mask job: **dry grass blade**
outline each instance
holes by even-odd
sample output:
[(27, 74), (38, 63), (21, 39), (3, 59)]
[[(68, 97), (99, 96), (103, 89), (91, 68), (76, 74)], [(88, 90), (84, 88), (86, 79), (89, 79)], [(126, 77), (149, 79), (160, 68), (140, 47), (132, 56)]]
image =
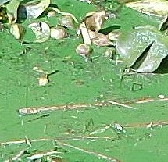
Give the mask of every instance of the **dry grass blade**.
[(144, 127), (149, 128), (158, 127), (167, 126), (168, 125), (168, 121), (155, 121), (157, 122), (154, 121), (152, 122), (145, 122), (133, 123), (127, 124), (124, 126), (122, 127), (129, 128), (135, 128)]
[(66, 146), (74, 149), (82, 152), (85, 153), (96, 156), (97, 157), (105, 160), (111, 162), (121, 162), (121, 161), (115, 158), (110, 157), (103, 154), (92, 151), (87, 150), (79, 147), (75, 146), (65, 143), (60, 143), (57, 141), (60, 145)]
[(41, 153), (34, 154), (29, 157), (27, 157), (28, 162), (29, 161), (32, 161), (42, 158), (42, 157), (51, 155), (55, 154), (59, 154), (62, 152), (54, 151), (47, 151), (49, 152)]
[(129, 104), (141, 104), (151, 102), (159, 102), (168, 101), (168, 98), (167, 97), (163, 98), (153, 98), (147, 97), (143, 97), (138, 99), (137, 99), (133, 101), (128, 101), (124, 103)]
[(85, 104), (70, 104), (68, 105), (62, 105), (47, 107), (41, 107), (37, 108), (39, 107), (35, 108), (36, 107), (32, 108), (34, 107), (30, 108), (22, 108), (18, 110), (19, 114), (24, 115), (41, 113), (42, 112), (52, 111), (61, 110), (73, 109), (82, 108), (86, 108), (91, 107), (91, 105)]
[(8, 160), (5, 160), (5, 162), (16, 161), (20, 161), (20, 159), (19, 158), (23, 155), (26, 150), (21, 150), (20, 152), (13, 157)]

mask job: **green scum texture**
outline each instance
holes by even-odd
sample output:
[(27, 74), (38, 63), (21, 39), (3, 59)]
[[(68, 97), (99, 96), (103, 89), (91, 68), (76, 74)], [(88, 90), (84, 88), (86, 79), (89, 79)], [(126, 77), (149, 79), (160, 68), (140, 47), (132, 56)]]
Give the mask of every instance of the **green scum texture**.
[[(43, 153), (54, 150), (61, 152), (61, 154), (54, 154), (61, 160), (67, 162), (98, 162), (111, 161), (115, 159), (122, 162), (147, 162), (151, 161), (160, 162), (166, 162), (168, 158), (167, 151), (167, 138), (168, 128), (162, 121), (166, 123), (168, 112), (167, 108), (168, 104), (166, 101), (158, 101), (158, 95), (167, 95), (167, 74), (137, 74), (122, 76), (122, 65), (115, 65), (115, 62), (103, 55), (107, 47), (93, 47), (92, 62), (84, 62), (83, 58), (76, 54), (75, 50), (78, 44), (83, 41), (74, 34), (73, 35), (60, 41), (50, 39), (42, 44), (22, 44), (16, 40), (6, 30), (0, 33), (0, 102), (0, 161), (4, 161), (16, 156), (22, 149), (24, 152), (20, 157), (20, 161), (28, 161), (27, 158), (34, 154)], [(135, 26), (144, 25), (151, 25), (158, 26), (158, 21), (147, 16), (127, 8), (123, 7), (117, 14), (117, 19), (110, 19), (105, 22), (104, 27), (119, 25), (124, 32)], [(34, 115), (18, 115), (18, 109), (25, 107), (36, 107), (53, 106), (70, 104), (92, 104), (95, 102), (105, 101), (109, 100), (127, 104), (132, 108), (126, 108), (121, 105), (97, 106), (92, 106), (84, 109), (62, 110), (41, 113)], [(61, 10), (74, 14), (78, 20), (81, 20), (87, 12), (95, 11), (97, 6), (73, 0), (70, 1), (60, 0), (55, 2)], [(40, 87), (38, 84), (38, 73), (32, 69), (37, 66), (49, 73), (56, 72), (49, 76), (49, 83), (45, 86)], [(4, 145), (3, 142), (12, 141), (24, 140), (28, 138), (31, 142), (31, 147), (23, 141), (23, 144), (10, 144)], [(142, 100), (149, 98), (157, 99), (155, 101), (139, 104), (134, 101), (138, 100)], [(118, 123), (123, 126), (125, 131), (119, 131), (114, 128), (114, 123)], [(44, 156), (42, 161), (47, 161)], [(46, 139), (46, 141), (40, 141), (40, 139)], [(151, 121), (157, 125), (152, 125)]]

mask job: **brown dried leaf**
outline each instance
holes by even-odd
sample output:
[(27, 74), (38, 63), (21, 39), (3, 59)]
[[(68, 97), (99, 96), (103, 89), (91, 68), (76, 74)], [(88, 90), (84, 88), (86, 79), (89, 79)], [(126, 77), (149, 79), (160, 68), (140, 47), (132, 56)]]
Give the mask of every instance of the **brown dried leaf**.
[(92, 43), (98, 46), (107, 46), (111, 45), (111, 43), (108, 37), (108, 36), (105, 35), (101, 33), (97, 33), (95, 38), (92, 39)]
[(105, 19), (105, 15), (106, 13), (105, 11), (102, 11), (98, 12), (91, 12), (87, 13), (85, 18), (84, 21), (87, 28), (88, 29), (93, 30), (91, 31), (96, 31), (96, 32), (100, 29), (101, 29), (103, 23)]

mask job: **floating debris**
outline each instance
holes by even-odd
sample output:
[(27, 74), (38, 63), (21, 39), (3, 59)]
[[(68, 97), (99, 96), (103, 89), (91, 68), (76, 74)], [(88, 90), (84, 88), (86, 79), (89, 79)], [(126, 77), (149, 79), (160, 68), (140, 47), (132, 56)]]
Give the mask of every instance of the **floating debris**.
[(151, 26), (139, 26), (134, 29), (129, 31), (128, 33), (122, 34), (116, 42), (116, 47), (117, 53), (121, 55), (120, 56), (123, 61), (123, 63), (126, 67), (131, 68), (137, 72), (154, 72), (159, 66), (163, 59), (167, 56), (168, 52), (168, 38), (164, 35), (158, 30), (155, 27)]
[(46, 9), (47, 9), (50, 3), (50, 0), (42, 0), (38, 3), (34, 3), (30, 2), (29, 3), (20, 5), (18, 9), (18, 17), (21, 19), (35, 19), (42, 14), (45, 10)]
[(23, 35), (23, 29), (21, 25), (14, 23), (16, 24), (12, 24), (10, 28), (10, 33), (18, 40), (20, 40)]
[(51, 31), (50, 30), (51, 38), (57, 39), (61, 39), (66, 37), (66, 32), (64, 28), (58, 27), (53, 27), (50, 29)]
[(49, 39), (50, 35), (50, 29), (47, 23), (43, 22), (33, 22), (35, 23), (31, 23), (28, 27), (33, 31), (36, 36), (36, 40), (34, 42), (40, 43), (44, 42)]
[(48, 84), (49, 80), (48, 79), (48, 75), (46, 75), (48, 74), (44, 75), (39, 78), (38, 79), (38, 85), (41, 86), (46, 86), (44, 85)]
[(106, 13), (105, 11), (101, 11), (99, 12), (91, 12), (87, 13), (85, 19), (84, 17), (84, 22), (88, 30), (89, 28), (90, 30), (98, 32), (99, 29), (101, 29), (102, 25), (105, 20)]
[(87, 62), (90, 55), (92, 51), (92, 49), (89, 45), (85, 44), (81, 44), (77, 46), (76, 50), (77, 54), (81, 55), (85, 60)]

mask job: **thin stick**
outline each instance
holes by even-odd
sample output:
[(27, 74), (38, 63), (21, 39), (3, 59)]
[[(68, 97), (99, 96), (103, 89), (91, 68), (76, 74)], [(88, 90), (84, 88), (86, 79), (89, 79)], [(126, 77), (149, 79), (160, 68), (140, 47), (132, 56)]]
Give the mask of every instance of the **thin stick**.
[(74, 146), (66, 143), (61, 143), (57, 141), (55, 142), (57, 142), (61, 145), (69, 147), (74, 149), (88, 154), (93, 155), (97, 157), (105, 160), (111, 162), (121, 162), (121, 161), (115, 158), (114, 158), (104, 155), (103, 154), (92, 151), (89, 151), (85, 149), (77, 147), (78, 146)]
[(19, 114), (24, 115), (35, 114), (43, 112), (53, 111), (60, 110), (74, 109), (81, 108), (87, 108), (92, 106), (88, 104), (69, 104), (67, 105), (62, 105), (47, 107), (34, 107), (22, 108), (18, 110)]
[(36, 159), (39, 159), (45, 156), (53, 155), (54, 154), (59, 154), (63, 152), (53, 151), (49, 151), (44, 153), (39, 153), (31, 155), (32, 156), (27, 157), (27, 160), (32, 161)]
[(25, 150), (21, 150), (20, 152), (13, 157), (7, 160), (4, 161), (6, 162), (15, 161), (19, 161), (21, 156), (24, 154)]
[[(87, 137), (88, 136), (78, 136), (74, 137), (61, 137), (51, 138), (47, 138), (33, 139), (29, 141), (34, 142), (41, 142), (46, 141), (61, 140), (92, 140), (101, 139), (110, 140), (114, 140), (117, 138), (113, 137), (115, 138), (109, 137), (104, 136), (106, 137), (89, 136)], [(16, 145), (21, 144), (27, 143), (26, 142), (26, 138), (25, 140), (21, 140), (9, 141), (0, 143), (1, 146), (16, 144)]]
[(158, 121), (156, 122), (145, 122), (133, 123), (127, 124), (124, 126), (122, 127), (129, 128), (137, 128), (142, 127), (151, 128), (159, 126), (163, 127), (161, 126), (168, 126), (168, 121)]
[(130, 109), (136, 109), (132, 107), (122, 103), (120, 103), (113, 101), (108, 101), (110, 104), (115, 105), (121, 106), (125, 108), (130, 108), (128, 109), (132, 108)]
[(164, 98), (158, 99), (152, 98), (146, 97), (148, 98), (142, 98), (141, 100), (141, 98), (131, 102), (131, 104), (138, 103), (136, 104), (141, 104), (151, 102), (159, 102), (168, 101), (168, 98)]
[(117, 105), (121, 106), (125, 108), (130, 108), (134, 109), (134, 108), (125, 104), (116, 102), (117, 101), (101, 101), (103, 102), (99, 102), (91, 104), (73, 104), (59, 105), (48, 107), (32, 107), (22, 108), (18, 110), (18, 111), (20, 115), (24, 115), (37, 114), (43, 112), (55, 111), (60, 110), (68, 110), (82, 108), (98, 107), (99, 107), (112, 105)]

